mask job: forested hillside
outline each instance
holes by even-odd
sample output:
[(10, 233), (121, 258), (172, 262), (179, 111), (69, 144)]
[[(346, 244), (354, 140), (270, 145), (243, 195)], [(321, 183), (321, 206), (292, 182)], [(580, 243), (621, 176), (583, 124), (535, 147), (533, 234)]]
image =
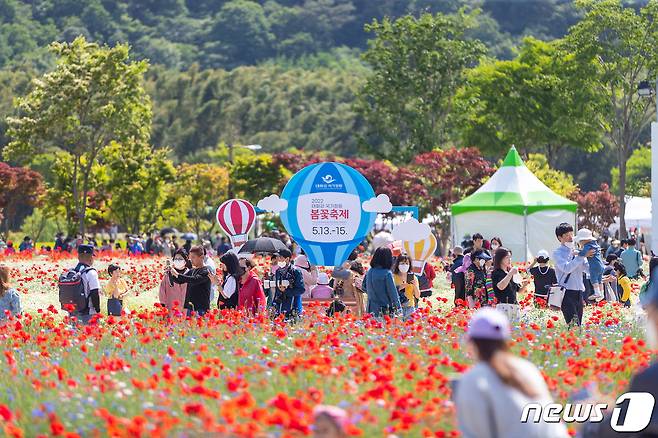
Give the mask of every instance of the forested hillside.
[(0, 66), (30, 62), (41, 66), (45, 61), (43, 47), (54, 40), (71, 40), (80, 34), (89, 39), (110, 43), (129, 42), (138, 56), (173, 69), (186, 69), (196, 62), (203, 68), (218, 68), (229, 69), (242, 65), (254, 65), (269, 59), (281, 57), (292, 59), (334, 50), (338, 47), (361, 49), (366, 47), (368, 38), (363, 25), (386, 16), (394, 18), (407, 14), (418, 14), (424, 12), (454, 12), (461, 7), (482, 9), (474, 35), (484, 41), (495, 56), (510, 57), (515, 43), (525, 34), (544, 39), (560, 38), (578, 17), (571, 1), (559, 0), (508, 1), (494, 0), (271, 0), (264, 1), (238, 0), (123, 0), (0, 0)]
[[(52, 41), (71, 41), (81, 34), (88, 40), (109, 44), (130, 43), (132, 58), (149, 60), (146, 88), (153, 102), (152, 146), (171, 148), (174, 161), (200, 162), (212, 160), (214, 150), (219, 143), (262, 144), (266, 153), (291, 149), (322, 150), (348, 157), (367, 154), (387, 140), (371, 134), (355, 102), (370, 70), (361, 56), (374, 36), (365, 29), (366, 24), (388, 17), (394, 19), (408, 14), (472, 12), (465, 37), (484, 43), (486, 57), (512, 60), (523, 38), (530, 35), (548, 41), (562, 37), (582, 15), (573, 2), (564, 0), (380, 0), (230, 0), (135, 0), (121, 1), (99, 0), (0, 0), (0, 148), (7, 144), (5, 117), (13, 112), (12, 100), (28, 91), (31, 79), (52, 68), (54, 60), (47, 47)], [(608, 181), (614, 155), (597, 171), (581, 166), (580, 151), (566, 150), (566, 159), (556, 164), (573, 173), (581, 186), (595, 189), (601, 182)]]

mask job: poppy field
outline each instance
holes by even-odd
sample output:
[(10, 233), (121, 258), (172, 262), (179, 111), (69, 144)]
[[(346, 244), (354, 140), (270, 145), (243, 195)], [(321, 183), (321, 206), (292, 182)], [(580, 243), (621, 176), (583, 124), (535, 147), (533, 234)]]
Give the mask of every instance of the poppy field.
[[(13, 282), (21, 296), (24, 314), (1, 325), (0, 428), (4, 436), (124, 437), (193, 436), (288, 437), (312, 435), (313, 408), (320, 403), (344, 408), (351, 417), (350, 435), (369, 437), (396, 435), (413, 437), (458, 436), (451, 396), (451, 380), (473, 363), (463, 338), (471, 310), (452, 307), (452, 291), (441, 273), (434, 295), (425, 301), (411, 320), (379, 322), (369, 317), (359, 320), (349, 315), (327, 318), (321, 306), (306, 307), (303, 320), (293, 326), (270, 318), (214, 309), (204, 318), (168, 320), (167, 312), (155, 305), (164, 260), (135, 258), (118, 260), (134, 294), (127, 301), (128, 314), (120, 318), (102, 316), (95, 325), (72, 328), (57, 303), (56, 277), (74, 260), (40, 256), (19, 256), (1, 261), (12, 267)], [(642, 326), (632, 310), (609, 304), (587, 307), (583, 329), (567, 330), (559, 313), (533, 307), (529, 296), (523, 302), (523, 317), (513, 327), (512, 351), (539, 366), (556, 401), (564, 402), (587, 382), (595, 382), (603, 395), (623, 392), (633, 372), (649, 363), (652, 353), (644, 344)], [(108, 276), (101, 271), (112, 257), (97, 260), (102, 285)]]

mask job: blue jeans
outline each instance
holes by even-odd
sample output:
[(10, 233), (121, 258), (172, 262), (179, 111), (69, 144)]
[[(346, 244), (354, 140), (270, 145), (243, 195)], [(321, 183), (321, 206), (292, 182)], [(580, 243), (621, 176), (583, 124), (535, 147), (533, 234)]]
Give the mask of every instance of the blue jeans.
[[(203, 317), (207, 312), (207, 310), (197, 310), (196, 312), (196, 316), (199, 317)], [(193, 309), (187, 309), (186, 315), (188, 317), (192, 316)]]

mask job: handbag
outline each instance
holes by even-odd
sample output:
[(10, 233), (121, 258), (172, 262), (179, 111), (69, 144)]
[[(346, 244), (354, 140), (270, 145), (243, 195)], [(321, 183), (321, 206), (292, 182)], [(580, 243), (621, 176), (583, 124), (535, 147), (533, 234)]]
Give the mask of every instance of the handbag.
[[(554, 285), (549, 288), (547, 300), (549, 306), (551, 310), (560, 310), (564, 297), (566, 290), (566, 288), (559, 285)], [(571, 272), (566, 277), (564, 283), (566, 284), (570, 278)]]
[(500, 303), (496, 305), (496, 309), (506, 314), (506, 315), (510, 321), (517, 321), (521, 319), (521, 313), (520, 306), (517, 304)]
[(605, 300), (608, 302), (614, 302), (618, 301), (616, 292), (614, 290), (611, 282), (608, 282), (604, 283), (604, 292)]

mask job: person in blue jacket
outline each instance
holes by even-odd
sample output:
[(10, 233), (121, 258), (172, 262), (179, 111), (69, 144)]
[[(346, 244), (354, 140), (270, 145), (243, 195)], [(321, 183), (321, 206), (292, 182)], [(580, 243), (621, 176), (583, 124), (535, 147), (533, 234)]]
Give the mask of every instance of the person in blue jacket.
[(380, 317), (384, 314), (390, 314), (401, 310), (401, 304), (391, 269), (393, 265), (393, 257), (391, 249), (387, 247), (380, 247), (375, 252), (371, 261), (371, 267), (364, 278), (362, 288), (367, 293), (368, 299), (367, 312), (376, 317)]
[(302, 273), (292, 264), (291, 259), (292, 254), (288, 249), (283, 249), (275, 253), (278, 267), (275, 275), (276, 293), (273, 302), (275, 310), (278, 314), (284, 314), (287, 319), (293, 319), (300, 313), (298, 307), (292, 304), (301, 301), (300, 297), (305, 291)]

